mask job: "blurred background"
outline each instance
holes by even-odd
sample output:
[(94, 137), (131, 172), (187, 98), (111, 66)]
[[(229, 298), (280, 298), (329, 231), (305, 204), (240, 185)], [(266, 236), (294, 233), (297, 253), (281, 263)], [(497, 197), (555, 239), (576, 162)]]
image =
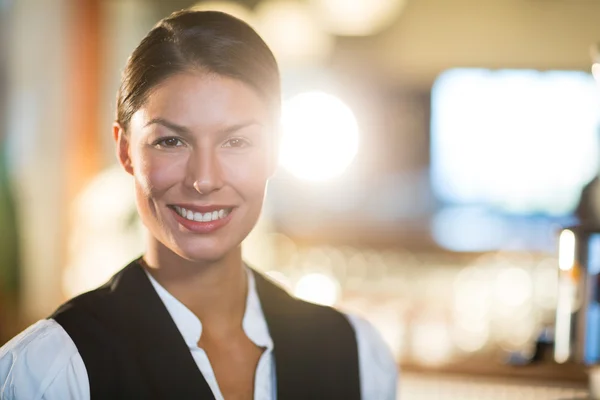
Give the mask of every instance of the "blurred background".
[(111, 132), (120, 73), (130, 52), (159, 19), (182, 8), (223, 10), (250, 22), (273, 49), (281, 66), (283, 84), (283, 134), (279, 170), (270, 183), (263, 217), (243, 246), (247, 263), (277, 279), (299, 297), (364, 316), (379, 330), (402, 368), (400, 394), (403, 399), (563, 399), (587, 397), (587, 376), (584, 366), (552, 352), (559, 295), (559, 232), (574, 223), (596, 224), (600, 216), (599, 154), (600, 150), (600, 86), (595, 43), (600, 40), (600, 0), (249, 0), (227, 1), (155, 0), (0, 0), (0, 345), (35, 320), (46, 317), (67, 298), (100, 285), (143, 250), (143, 230), (136, 214), (131, 179), (116, 166)]

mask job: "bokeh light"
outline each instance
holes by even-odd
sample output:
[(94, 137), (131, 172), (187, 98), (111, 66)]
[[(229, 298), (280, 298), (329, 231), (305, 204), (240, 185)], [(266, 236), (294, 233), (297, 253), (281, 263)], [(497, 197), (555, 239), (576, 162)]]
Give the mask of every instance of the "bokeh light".
[(315, 14), (328, 30), (338, 35), (361, 36), (374, 34), (388, 26), (399, 17), (398, 16), (406, 4), (406, 0), (311, 0), (311, 4), (315, 10)]
[(466, 326), (456, 326), (452, 332), (455, 345), (461, 350), (467, 353), (472, 353), (481, 350), (488, 342), (490, 335), (490, 331), (487, 322), (478, 321), (480, 322)]
[(454, 292), (453, 306), (454, 320), (453, 339), (456, 346), (460, 349), (466, 352), (473, 352), (482, 348), (487, 342), (490, 336), (489, 327), (491, 303), (491, 293), (486, 272), (480, 268), (474, 267), (470, 267), (461, 271), (456, 277), (454, 283)]
[(333, 278), (327, 275), (320, 273), (309, 273), (298, 280), (295, 287), (294, 295), (299, 298), (317, 304), (331, 306), (337, 302), (340, 294), (340, 288), (338, 282)]
[(329, 179), (342, 174), (357, 154), (359, 139), (359, 131), (357, 122), (352, 110), (337, 97), (321, 92), (307, 92), (298, 95), (285, 102), (283, 106), (282, 120), (283, 136), (281, 145), (280, 162), (285, 168), (298, 178), (316, 181)]
[(494, 294), (497, 301), (507, 308), (514, 308), (522, 306), (527, 302), (531, 300), (533, 296), (533, 286), (530, 275), (523, 269), (515, 267), (506, 267), (499, 271), (494, 284)]
[(573, 231), (567, 229), (562, 231), (559, 238), (559, 268), (564, 271), (567, 271), (573, 268), (575, 260), (576, 239)]
[(301, 65), (311, 65), (324, 60), (332, 51), (334, 43), (333, 38), (319, 26), (311, 14), (309, 6), (302, 2), (287, 0), (268, 0), (260, 3), (255, 10), (257, 24), (256, 29), (274, 53), (279, 63), (284, 66), (297, 67)]

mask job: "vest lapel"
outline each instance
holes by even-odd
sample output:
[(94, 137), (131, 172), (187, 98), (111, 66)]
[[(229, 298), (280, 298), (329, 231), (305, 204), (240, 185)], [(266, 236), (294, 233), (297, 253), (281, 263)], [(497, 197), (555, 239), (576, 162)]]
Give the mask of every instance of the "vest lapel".
[(139, 361), (140, 367), (148, 380), (161, 395), (156, 397), (182, 400), (189, 399), (214, 399), (211, 389), (198, 368), (182, 336), (163, 303), (140, 265), (135, 261), (118, 274), (111, 283), (117, 306), (121, 307), (120, 328), (130, 347)]
[[(175, 323), (137, 260), (115, 275), (111, 281), (99, 289), (83, 294), (60, 307), (53, 316), (65, 329), (74, 341), (84, 361), (88, 374), (92, 399), (116, 398), (134, 398), (142, 393), (142, 397), (150, 399), (213, 400), (214, 396), (193, 358)], [(257, 291), (274, 346), (274, 352), (278, 400), (320, 400), (331, 399), (360, 400), (357, 344), (353, 328), (342, 314), (328, 307), (321, 307), (295, 299), (259, 273), (254, 273)]]
[(256, 287), (261, 304), (274, 345), (274, 351), (278, 400), (320, 400), (331, 399), (360, 400), (360, 383), (359, 379), (357, 345), (353, 328), (342, 314), (327, 307), (321, 307), (297, 300), (267, 278), (254, 271)]

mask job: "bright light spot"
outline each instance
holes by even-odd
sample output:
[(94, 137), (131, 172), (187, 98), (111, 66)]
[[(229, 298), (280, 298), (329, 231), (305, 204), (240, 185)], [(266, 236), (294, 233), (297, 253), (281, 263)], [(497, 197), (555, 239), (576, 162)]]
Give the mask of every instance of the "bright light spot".
[(331, 95), (321, 92), (308, 92), (296, 96), (284, 103), (282, 115), (283, 136), (281, 146), (280, 163), (293, 174), (297, 177), (309, 180), (325, 180), (340, 175), (347, 168), (354, 158), (358, 150), (359, 135), (357, 122), (353, 113), (341, 100)]
[(533, 298), (533, 286), (529, 274), (523, 269), (514, 267), (510, 267), (500, 271), (495, 281), (495, 298), (503, 305), (512, 308), (520, 306)]
[(573, 268), (575, 261), (575, 251), (576, 241), (575, 234), (570, 230), (563, 230), (560, 235), (559, 240), (559, 268), (564, 271), (568, 271)]
[(243, 21), (253, 26), (255, 25), (255, 18), (251, 10), (237, 2), (231, 1), (200, 1), (190, 8), (195, 11), (218, 11), (226, 13)]
[(542, 72), (523, 70), (494, 71), (474, 69), (448, 71), (439, 77), (432, 90), (431, 151), (432, 156), (431, 169), (432, 183), (435, 194), (443, 201), (457, 205), (478, 205), (518, 215), (537, 213), (555, 216), (570, 214), (576, 206), (582, 189), (597, 173), (600, 159), (598, 139), (600, 92), (594, 79), (588, 74), (581, 72), (558, 71)]
[(311, 0), (311, 4), (315, 9), (319, 18), (329, 30), (339, 35), (370, 35), (378, 32), (395, 21), (406, 4), (406, 0)]
[(311, 273), (304, 276), (297, 282), (294, 293), (296, 297), (313, 303), (331, 306), (335, 304), (339, 298), (340, 290), (338, 282), (330, 276), (319, 273)]
[(282, 0), (268, 0), (260, 2), (255, 10), (257, 21), (257, 30), (272, 50), (280, 63), (297, 67), (299, 63), (311, 64), (324, 59), (329, 55), (333, 47), (333, 38), (327, 33), (321, 29), (311, 14), (308, 5), (298, 1)]
[(571, 355), (571, 342), (572, 318), (576, 303), (577, 289), (576, 284), (569, 279), (563, 279), (559, 282), (558, 293), (558, 297), (556, 313), (555, 335), (554, 358), (557, 363), (565, 363)]

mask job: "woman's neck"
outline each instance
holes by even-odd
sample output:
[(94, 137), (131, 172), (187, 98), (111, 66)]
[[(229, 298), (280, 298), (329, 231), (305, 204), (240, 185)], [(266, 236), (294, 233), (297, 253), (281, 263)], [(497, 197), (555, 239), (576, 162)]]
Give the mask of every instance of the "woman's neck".
[(237, 248), (218, 261), (202, 263), (198, 263), (183, 259), (159, 243), (155, 246), (149, 246), (143, 259), (149, 272), (164, 288), (188, 308), (202, 321), (203, 331), (218, 334), (226, 333), (241, 326), (245, 308), (247, 292), (247, 275), (241, 257), (241, 249)]

